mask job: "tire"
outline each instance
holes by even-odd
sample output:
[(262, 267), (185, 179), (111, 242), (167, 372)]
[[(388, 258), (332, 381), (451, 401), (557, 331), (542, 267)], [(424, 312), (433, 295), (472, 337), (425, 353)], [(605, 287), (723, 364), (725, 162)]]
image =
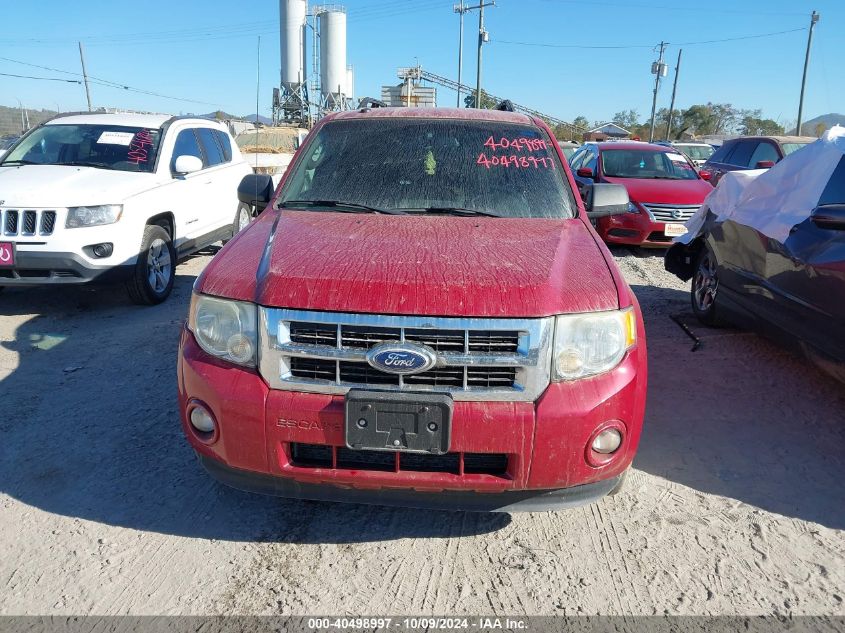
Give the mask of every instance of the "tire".
[(719, 288), (718, 267), (716, 259), (709, 247), (705, 244), (701, 249), (696, 257), (691, 284), (691, 304), (693, 312), (702, 324), (713, 327), (717, 327), (723, 323), (718, 305), (718, 292)]
[[(251, 207), (245, 203), (241, 202), (238, 206), (232, 226), (232, 238), (251, 223), (254, 218), (253, 212)], [(224, 245), (231, 240), (221, 240)]]
[(174, 284), (176, 260), (176, 254), (170, 234), (162, 227), (157, 225), (147, 225), (144, 230), (140, 252), (134, 271), (126, 284), (129, 295), (134, 303), (142, 305), (155, 305), (161, 303), (169, 296)]

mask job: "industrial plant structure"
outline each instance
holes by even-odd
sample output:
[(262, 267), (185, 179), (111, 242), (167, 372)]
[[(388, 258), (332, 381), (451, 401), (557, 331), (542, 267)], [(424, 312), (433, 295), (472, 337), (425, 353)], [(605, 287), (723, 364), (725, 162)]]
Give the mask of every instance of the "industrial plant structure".
[[(280, 28), (280, 86), (273, 91), (273, 124), (286, 123), (308, 125), (328, 112), (349, 109), (354, 93), (354, 69), (347, 65), (347, 16), (345, 8), (339, 5), (315, 5), (309, 8), (306, 0), (279, 0)], [(310, 32), (311, 81), (307, 72), (309, 55), (308, 36)]]

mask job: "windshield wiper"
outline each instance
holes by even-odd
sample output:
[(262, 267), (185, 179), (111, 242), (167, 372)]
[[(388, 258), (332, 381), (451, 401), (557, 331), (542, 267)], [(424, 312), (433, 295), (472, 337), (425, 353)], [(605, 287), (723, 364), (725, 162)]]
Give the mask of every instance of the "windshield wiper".
[(459, 207), (425, 207), (427, 208), (411, 209), (405, 209), (405, 211), (412, 212), (420, 212), (426, 214), (439, 214), (448, 215), (473, 216), (498, 217), (496, 218), (506, 217), (493, 212)]
[(313, 207), (326, 207), (336, 212), (344, 212), (349, 213), (364, 212), (397, 215), (405, 214), (403, 210), (389, 209), (383, 209), (361, 204), (355, 203), (332, 200), (287, 200), (278, 204), (277, 208), (281, 209), (283, 208), (290, 209), (304, 206)]

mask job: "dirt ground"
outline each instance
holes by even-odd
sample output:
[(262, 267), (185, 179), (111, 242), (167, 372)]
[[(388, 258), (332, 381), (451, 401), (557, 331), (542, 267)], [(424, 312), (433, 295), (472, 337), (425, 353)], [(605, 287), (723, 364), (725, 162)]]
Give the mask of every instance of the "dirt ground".
[[(498, 515), (429, 512), (282, 500), (249, 495), (219, 486), (201, 471), (177, 424), (175, 371), (177, 343), (194, 279), (211, 255), (197, 256), (179, 267), (175, 293), (165, 305), (144, 309), (130, 305), (121, 289), (47, 288), (5, 291), (0, 304), (0, 614), (494, 614), (845, 614), (845, 508), (842, 482), (845, 475), (845, 388), (810, 365), (750, 333), (701, 328), (690, 315), (687, 286), (663, 271), (660, 256), (619, 249), (616, 256), (642, 304), (647, 326), (650, 368), (647, 418), (641, 446), (626, 493), (589, 506), (559, 513)], [(691, 341), (669, 317), (680, 314), (703, 339), (702, 349), (691, 353)]]

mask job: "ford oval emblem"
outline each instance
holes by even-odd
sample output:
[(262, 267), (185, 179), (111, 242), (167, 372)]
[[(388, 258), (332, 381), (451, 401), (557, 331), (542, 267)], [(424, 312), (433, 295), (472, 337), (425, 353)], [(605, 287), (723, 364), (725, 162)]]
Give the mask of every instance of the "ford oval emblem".
[(374, 368), (384, 372), (402, 375), (409, 375), (424, 372), (436, 365), (436, 355), (433, 350), (426, 347), (407, 343), (385, 343), (372, 348), (367, 354), (367, 361)]

